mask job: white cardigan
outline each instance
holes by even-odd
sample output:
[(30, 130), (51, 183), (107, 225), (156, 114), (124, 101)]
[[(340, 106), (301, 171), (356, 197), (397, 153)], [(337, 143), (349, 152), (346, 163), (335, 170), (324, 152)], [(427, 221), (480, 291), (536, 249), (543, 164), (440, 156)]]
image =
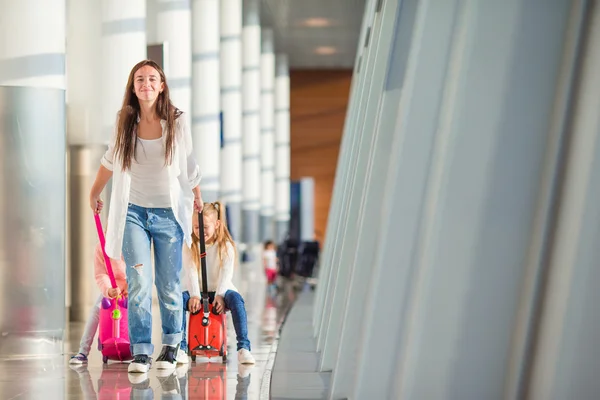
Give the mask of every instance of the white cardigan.
[[(232, 280), (235, 267), (235, 248), (229, 243), (227, 243), (227, 256), (223, 258), (222, 267), (220, 264), (217, 245), (207, 245), (206, 250), (207, 280), (207, 288), (209, 292), (215, 292), (216, 295), (224, 296), (228, 289), (237, 292), (239, 291), (233, 284)], [(191, 249), (183, 248), (183, 255), (182, 291), (188, 290), (191, 297), (200, 297), (201, 293), (202, 278), (194, 263)]]
[[(191, 247), (192, 217), (194, 196), (192, 190), (200, 183), (201, 177), (200, 169), (193, 154), (191, 133), (183, 113), (175, 122), (175, 138), (172, 163), (166, 167), (169, 175), (171, 206), (176, 219), (182, 229), (186, 246)], [(103, 166), (113, 172), (112, 179), (112, 188), (106, 239), (106, 252), (110, 258), (121, 259), (122, 246), (130, 193), (131, 181), (130, 171), (121, 169), (121, 160), (114, 160), (114, 149), (116, 138), (116, 128), (107, 150), (101, 160)], [(163, 132), (162, 139), (166, 141), (166, 120), (160, 120)]]

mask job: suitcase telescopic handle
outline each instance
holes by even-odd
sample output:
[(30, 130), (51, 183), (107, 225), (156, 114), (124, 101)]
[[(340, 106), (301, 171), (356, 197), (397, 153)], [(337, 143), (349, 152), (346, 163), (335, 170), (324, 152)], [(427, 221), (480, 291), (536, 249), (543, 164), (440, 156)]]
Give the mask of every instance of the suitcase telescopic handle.
[(199, 232), (199, 257), (201, 266), (202, 288), (202, 295), (203, 313), (208, 316), (209, 310), (209, 296), (207, 284), (207, 277), (206, 254), (206, 247), (204, 235), (204, 231), (203, 212), (198, 212)]
[(106, 267), (110, 280), (112, 287), (116, 289), (117, 287), (116, 281), (114, 275), (111, 262), (106, 252), (105, 247), (106, 243), (101, 221), (99, 213), (94, 213), (95, 222), (97, 231), (101, 246), (105, 262)]

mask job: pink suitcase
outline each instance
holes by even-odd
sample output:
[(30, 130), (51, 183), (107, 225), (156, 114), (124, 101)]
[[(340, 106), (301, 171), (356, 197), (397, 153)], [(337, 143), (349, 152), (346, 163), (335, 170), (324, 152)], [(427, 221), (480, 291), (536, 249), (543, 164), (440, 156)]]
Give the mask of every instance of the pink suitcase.
[[(98, 340), (98, 346), (103, 355), (103, 362), (106, 363), (110, 360), (124, 361), (128, 361), (133, 358), (131, 353), (128, 329), (127, 298), (119, 296), (118, 299), (103, 298), (100, 309), (99, 331)], [(117, 287), (110, 260), (105, 251), (105, 239), (99, 214), (95, 214), (95, 221), (98, 234), (103, 252), (108, 274), (113, 288)]]
[[(98, 389), (97, 400), (128, 400), (131, 398), (132, 386), (128, 378), (128, 373), (126, 368), (112, 369), (112, 367), (103, 368), (100, 378), (98, 380)], [(123, 367), (127, 367), (124, 364)]]

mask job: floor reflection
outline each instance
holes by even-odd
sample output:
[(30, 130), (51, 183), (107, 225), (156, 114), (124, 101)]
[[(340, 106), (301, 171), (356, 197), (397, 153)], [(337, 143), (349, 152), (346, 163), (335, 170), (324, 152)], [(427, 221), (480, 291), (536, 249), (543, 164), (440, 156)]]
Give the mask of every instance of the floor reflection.
[[(98, 399), (255, 399), (259, 397), (262, 380), (269, 356), (270, 349), (282, 320), (295, 298), (294, 283), (288, 280), (280, 280), (278, 289), (268, 288), (263, 275), (259, 273), (253, 273), (251, 265), (244, 265), (240, 279), (247, 310), (249, 336), (252, 343), (252, 352), (256, 360), (256, 365), (246, 366), (238, 363), (235, 345), (235, 331), (233, 327), (231, 317), (228, 318), (228, 351), (230, 355), (226, 364), (222, 363), (220, 358), (209, 359), (198, 357), (195, 362), (178, 367), (175, 372), (167, 372), (153, 368), (146, 374), (127, 374), (127, 364), (111, 363), (106, 365), (102, 364), (100, 354), (92, 354), (87, 367), (71, 368), (77, 376), (77, 384), (68, 385), (67, 395), (73, 398)], [(156, 303), (154, 307), (153, 336), (155, 345), (160, 342), (160, 320)], [(76, 342), (81, 331), (78, 326), (73, 326), (71, 337), (73, 341), (72, 349), (76, 349)], [(160, 351), (160, 346), (156, 346), (155, 352)]]
[(236, 399), (249, 399), (248, 394), (252, 378), (253, 366), (238, 365), (235, 378), (235, 387), (232, 379), (228, 378), (228, 368), (227, 364), (211, 362), (205, 362), (179, 366), (175, 371), (166, 371), (156, 370), (154, 376), (158, 385), (153, 385), (151, 373), (141, 374), (127, 374), (127, 364), (114, 364), (104, 365), (95, 389), (92, 378), (87, 366), (70, 367), (78, 375), (79, 387), (69, 393), (71, 397), (79, 394), (81, 399), (117, 400), (128, 399), (199, 399), (218, 400), (231, 398)]
[[(294, 283), (288, 280), (281, 280), (277, 290), (269, 289), (262, 273), (247, 273), (248, 265), (246, 273), (240, 278), (248, 314), (248, 329), (256, 364), (252, 366), (240, 365), (237, 361), (235, 333), (230, 316), (228, 320), (228, 351), (230, 356), (224, 365), (219, 358), (207, 359), (198, 357), (195, 363), (181, 366), (169, 373), (153, 368), (146, 374), (127, 374), (127, 364), (113, 363), (103, 364), (101, 353), (94, 349), (90, 354), (88, 366), (73, 366), (68, 364), (69, 357), (77, 352), (84, 323), (71, 323), (68, 329), (64, 356), (47, 359), (0, 361), (0, 399), (7, 399), (142, 399), (258, 399), (271, 347), (283, 318), (294, 300), (296, 291)], [(155, 359), (160, 351), (160, 319), (157, 303), (153, 305), (153, 342), (155, 346)]]

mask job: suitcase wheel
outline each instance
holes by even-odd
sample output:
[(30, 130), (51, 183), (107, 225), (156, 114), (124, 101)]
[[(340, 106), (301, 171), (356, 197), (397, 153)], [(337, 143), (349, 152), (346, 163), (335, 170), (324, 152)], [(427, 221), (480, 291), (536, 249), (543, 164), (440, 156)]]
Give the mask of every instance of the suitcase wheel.
[(196, 355), (192, 354), (191, 357), (192, 362), (195, 362), (196, 360)]
[(102, 359), (103, 363), (106, 364), (108, 363), (108, 356), (103, 356)]
[(220, 349), (219, 354), (222, 358), (222, 362), (225, 363), (226, 363), (227, 359), (227, 353), (225, 348), (223, 344), (222, 344)]

